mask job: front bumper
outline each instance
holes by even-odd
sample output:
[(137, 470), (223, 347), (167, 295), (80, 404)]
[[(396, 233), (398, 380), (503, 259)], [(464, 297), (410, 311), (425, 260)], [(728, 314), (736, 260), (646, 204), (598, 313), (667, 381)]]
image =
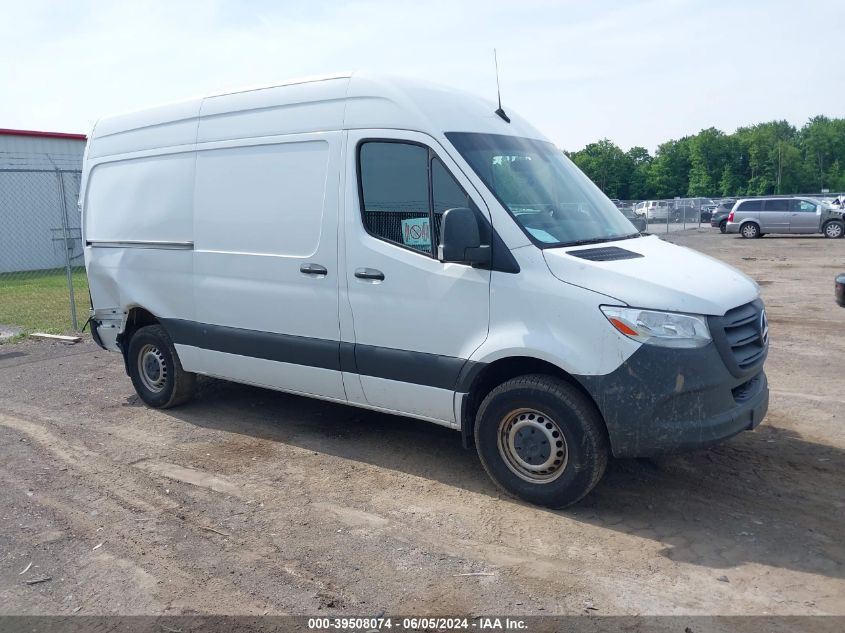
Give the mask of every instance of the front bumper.
[(615, 457), (646, 457), (707, 447), (725, 440), (743, 431), (756, 428), (767, 414), (769, 395), (767, 379), (761, 367), (749, 376), (737, 377), (730, 373), (715, 345), (711, 343), (703, 348), (691, 350), (669, 349), (644, 345), (614, 372), (604, 376), (578, 376), (581, 382), (595, 400), (606, 422), (612, 451)]

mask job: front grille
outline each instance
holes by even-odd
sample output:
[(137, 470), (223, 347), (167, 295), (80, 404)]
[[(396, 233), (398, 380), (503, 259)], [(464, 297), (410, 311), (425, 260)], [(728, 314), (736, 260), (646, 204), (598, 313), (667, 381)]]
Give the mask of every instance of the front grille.
[(746, 376), (760, 367), (765, 359), (768, 348), (768, 327), (764, 314), (762, 301), (758, 300), (730, 310), (722, 317), (710, 317), (710, 325), (714, 340), (729, 370), (737, 377)]
[(762, 336), (761, 313), (752, 303), (730, 311), (727, 316), (730, 320), (725, 322), (724, 329), (726, 337), (738, 366), (744, 370), (754, 366), (759, 362), (766, 352), (766, 344)]

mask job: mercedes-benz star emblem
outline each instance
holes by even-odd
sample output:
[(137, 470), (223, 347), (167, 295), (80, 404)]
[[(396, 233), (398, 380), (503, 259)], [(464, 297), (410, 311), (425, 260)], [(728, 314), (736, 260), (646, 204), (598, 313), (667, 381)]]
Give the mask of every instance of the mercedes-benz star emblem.
[(766, 346), (768, 342), (769, 327), (767, 319), (765, 310), (762, 310), (760, 317), (760, 340), (762, 346)]

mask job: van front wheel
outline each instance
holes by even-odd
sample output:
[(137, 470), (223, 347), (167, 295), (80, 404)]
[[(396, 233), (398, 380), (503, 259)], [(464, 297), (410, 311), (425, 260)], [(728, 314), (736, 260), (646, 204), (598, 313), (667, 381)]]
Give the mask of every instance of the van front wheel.
[(171, 339), (160, 325), (149, 325), (141, 328), (135, 332), (130, 341), (127, 353), (127, 365), (132, 382), (138, 395), (148, 406), (164, 409), (176, 406), (185, 402), (194, 395), (196, 375), (183, 369)]
[(823, 231), (825, 237), (832, 239), (837, 239), (842, 237), (845, 230), (845, 224), (839, 221), (833, 220), (825, 224)]
[(490, 392), (479, 407), (475, 429), (475, 443), (483, 466), (494, 482), (506, 491), (532, 503), (553, 508), (562, 508), (578, 502), (598, 483), (607, 465), (609, 451), (603, 422), (593, 403), (576, 387), (560, 379), (546, 375), (526, 375), (509, 380)]

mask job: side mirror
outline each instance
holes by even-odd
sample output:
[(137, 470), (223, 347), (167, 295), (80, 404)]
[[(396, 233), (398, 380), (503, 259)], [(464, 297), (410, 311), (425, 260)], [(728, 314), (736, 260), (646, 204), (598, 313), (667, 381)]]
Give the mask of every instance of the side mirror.
[(459, 208), (447, 209), (442, 216), (440, 230), (440, 242), (438, 246), (438, 259), (442, 262), (450, 262), (474, 265), (490, 265), (491, 255), (490, 245), (481, 245), (481, 235), (477, 216), (471, 208)]

